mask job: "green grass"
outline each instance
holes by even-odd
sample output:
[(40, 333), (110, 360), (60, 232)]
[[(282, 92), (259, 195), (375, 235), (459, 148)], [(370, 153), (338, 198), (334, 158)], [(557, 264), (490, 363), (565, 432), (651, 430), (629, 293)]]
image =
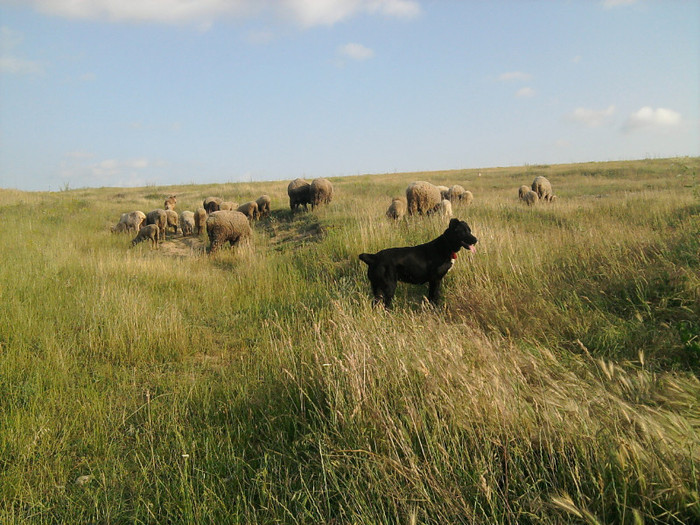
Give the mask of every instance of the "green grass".
[[(312, 213), (289, 213), (284, 182), (79, 190), (39, 194), (0, 189), (0, 213), (4, 227), (0, 245), (0, 523), (689, 523), (699, 521), (700, 403), (700, 158), (379, 175), (334, 178), (334, 202)], [(462, 252), (443, 285), (444, 301), (437, 309), (424, 306), (425, 287), (400, 285), (392, 312), (373, 308), (360, 252), (428, 241), (445, 229), (445, 222), (435, 217), (391, 225), (383, 215), (390, 202), (412, 180), (461, 185), (475, 193), (473, 205), (455, 210), (479, 239), (476, 255)], [(172, 193), (178, 195), (177, 210), (194, 209), (210, 194), (244, 202), (267, 192), (273, 199), (273, 216), (254, 225), (252, 244), (208, 256), (200, 251), (205, 242), (171, 237), (156, 251), (144, 243), (129, 249), (131, 236), (108, 232), (123, 211), (156, 209)], [(517, 189), (541, 174), (551, 179), (558, 201), (529, 208), (517, 202)]]

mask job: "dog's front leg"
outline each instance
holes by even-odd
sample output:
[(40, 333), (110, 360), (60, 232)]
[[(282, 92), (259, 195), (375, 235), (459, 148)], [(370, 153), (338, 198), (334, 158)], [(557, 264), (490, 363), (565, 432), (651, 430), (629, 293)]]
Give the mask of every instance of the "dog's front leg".
[(429, 290), (428, 297), (429, 301), (433, 304), (437, 304), (439, 300), (441, 283), (441, 279), (437, 279), (429, 281)]

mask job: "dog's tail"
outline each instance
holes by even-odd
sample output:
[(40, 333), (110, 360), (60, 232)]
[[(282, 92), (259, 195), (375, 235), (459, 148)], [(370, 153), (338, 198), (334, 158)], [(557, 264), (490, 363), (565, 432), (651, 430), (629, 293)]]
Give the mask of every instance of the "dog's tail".
[(363, 253), (359, 255), (359, 259), (369, 265), (373, 263), (375, 260), (376, 254)]

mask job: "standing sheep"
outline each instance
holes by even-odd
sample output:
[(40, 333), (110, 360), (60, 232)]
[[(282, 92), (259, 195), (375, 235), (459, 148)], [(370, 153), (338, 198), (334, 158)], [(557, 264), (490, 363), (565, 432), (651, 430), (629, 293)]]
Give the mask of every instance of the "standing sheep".
[(173, 227), (173, 234), (177, 234), (178, 229), (179, 225), (179, 217), (177, 213), (173, 210), (167, 209), (165, 212), (167, 216), (167, 227)]
[(209, 214), (220, 209), (220, 205), (223, 199), (216, 197), (207, 197), (203, 202), (203, 207), (206, 211)]
[(182, 232), (183, 236), (191, 235), (195, 228), (195, 216), (194, 212), (190, 211), (182, 211), (180, 214), (180, 225)]
[(126, 232), (131, 231), (138, 232), (146, 219), (146, 215), (140, 211), (132, 211), (121, 215), (119, 223), (110, 229), (113, 232)]
[(534, 191), (530, 190), (528, 190), (525, 194), (522, 199), (528, 206), (531, 206), (537, 203), (539, 200), (538, 194)]
[(444, 199), (449, 199), (449, 189), (447, 186), (439, 185), (437, 187), (441, 194), (441, 198)]
[(219, 205), (219, 210), (227, 210), (232, 211), (230, 210), (235, 210), (238, 208), (238, 204), (232, 201), (222, 201)]
[(175, 195), (171, 195), (165, 200), (164, 205), (164, 209), (167, 210), (174, 210), (177, 199)]
[(289, 183), (288, 188), (288, 194), (290, 202), (290, 208), (293, 212), (302, 204), (307, 211), (307, 205), (311, 203), (310, 192), (310, 184), (305, 180), (301, 178), (298, 178)]
[(146, 216), (146, 225), (153, 224), (157, 224), (159, 231), (159, 236), (160, 240), (164, 240), (165, 236), (166, 228), (168, 223), (167, 214), (164, 209), (159, 209), (149, 212)]
[(443, 199), (440, 203), (438, 209), (443, 218), (449, 219), (453, 216), (452, 207), (451, 201), (447, 199)]
[(521, 185), (519, 188), (518, 193), (520, 201), (521, 200), (523, 200), (528, 191), (532, 191), (531, 190), (527, 185)]
[(258, 215), (258, 207), (256, 201), (250, 201), (245, 203), (238, 207), (237, 211), (245, 215), (251, 220), (255, 220)]
[(387, 210), (386, 215), (389, 219), (392, 219), (397, 221), (403, 219), (406, 213), (407, 206), (405, 198), (394, 198), (391, 204)]
[(441, 199), (440, 190), (432, 184), (424, 181), (417, 181), (410, 184), (406, 189), (407, 207), (409, 215), (421, 214), (428, 214), (433, 212), (440, 205)]
[(473, 199), (472, 193), (466, 190), (460, 185), (454, 185), (449, 188), (447, 199), (454, 203), (470, 204)]
[(269, 215), (271, 211), (271, 199), (268, 195), (264, 194), (255, 201), (258, 207), (259, 216), (264, 217)]
[(333, 187), (331, 182), (324, 178), (319, 178), (312, 181), (310, 187), (310, 197), (312, 209), (322, 204), (328, 204), (331, 202), (333, 194)]
[(150, 224), (145, 226), (140, 229), (137, 235), (132, 241), (132, 247), (141, 242), (148, 239), (152, 242), (152, 247), (158, 248), (157, 244), (159, 240), (159, 229), (158, 225), (154, 224)]
[(199, 236), (203, 231), (206, 232), (206, 222), (208, 215), (204, 208), (198, 208), (194, 213), (194, 220), (195, 228), (194, 226), (195, 234)]
[(553, 195), (551, 183), (546, 177), (542, 176), (537, 176), (534, 180), (532, 184), (531, 189), (537, 193), (540, 200), (543, 200), (548, 202), (553, 200), (554, 195)]
[(229, 242), (231, 246), (250, 237), (251, 233), (250, 225), (246, 216), (238, 211), (216, 211), (209, 215), (206, 222), (206, 227), (210, 242), (209, 253), (215, 253), (225, 242)]

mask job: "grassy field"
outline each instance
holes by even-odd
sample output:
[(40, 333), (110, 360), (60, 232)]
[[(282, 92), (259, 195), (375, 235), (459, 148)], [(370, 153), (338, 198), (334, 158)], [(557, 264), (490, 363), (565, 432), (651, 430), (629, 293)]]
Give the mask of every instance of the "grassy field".
[[(82, 189), (40, 194), (0, 189), (0, 299), (0, 523), (402, 523), (687, 523), (700, 522), (700, 186), (698, 157), (639, 161), (360, 176), (334, 179), (335, 201), (314, 212), (292, 214), (287, 206), (286, 181), (167, 187)], [(473, 205), (454, 209), (480, 240), (475, 255), (462, 252), (443, 284), (443, 303), (435, 309), (424, 305), (425, 287), (400, 285), (392, 312), (373, 307), (360, 252), (429, 241), (444, 230), (446, 222), (434, 217), (393, 225), (383, 215), (390, 202), (413, 180), (462, 185), (475, 194)], [(194, 209), (210, 194), (242, 202), (266, 193), (273, 197), (273, 216), (255, 224), (251, 245), (206, 255), (207, 239), (170, 235), (158, 251), (144, 243), (130, 249), (131, 235), (109, 233), (123, 211), (157, 209), (171, 192), (178, 195), (177, 210)], [(529, 208), (517, 202), (518, 186), (547, 175), (559, 200)]]

